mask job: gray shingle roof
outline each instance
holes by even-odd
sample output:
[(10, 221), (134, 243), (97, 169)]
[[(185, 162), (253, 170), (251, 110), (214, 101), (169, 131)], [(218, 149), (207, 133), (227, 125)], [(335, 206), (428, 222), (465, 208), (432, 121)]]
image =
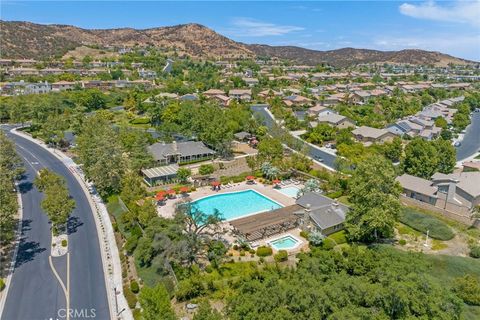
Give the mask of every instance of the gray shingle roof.
[(215, 152), (209, 148), (204, 145), (203, 142), (197, 141), (188, 141), (186, 142), (182, 142), (166, 144), (162, 143), (156, 143), (148, 147), (149, 152), (152, 154), (155, 160), (161, 160), (165, 159), (169, 155), (173, 155), (177, 154), (183, 156), (188, 156), (206, 154), (214, 154)]

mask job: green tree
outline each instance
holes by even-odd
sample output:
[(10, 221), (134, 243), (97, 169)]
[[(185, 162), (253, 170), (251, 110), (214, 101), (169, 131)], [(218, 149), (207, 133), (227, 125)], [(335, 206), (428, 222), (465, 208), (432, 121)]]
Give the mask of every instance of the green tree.
[(41, 203), (41, 206), (43, 210), (47, 215), (52, 224), (52, 229), (54, 234), (58, 233), (59, 229), (65, 226), (69, 216), (75, 207), (75, 201), (70, 197), (66, 183), (64, 178), (47, 169), (43, 169), (38, 177), (34, 181), (39, 190), (45, 193), (45, 196)]
[(187, 168), (181, 167), (183, 168), (179, 168), (177, 172), (177, 178), (183, 183), (187, 182), (187, 180), (191, 175), (191, 170)]
[(282, 144), (280, 140), (273, 138), (267, 137), (263, 139), (258, 143), (258, 156), (262, 159), (266, 161), (270, 161), (277, 160), (281, 159), (283, 155), (283, 148)]
[(82, 126), (81, 131), (77, 139), (77, 152), (80, 161), (83, 165), (83, 169), (88, 179), (93, 181), (100, 194), (105, 197), (110, 194), (120, 192), (121, 188), (121, 180), (124, 173), (126, 164), (122, 148), (115, 132), (108, 122), (105, 119), (95, 116), (87, 118)]
[(421, 138), (415, 138), (405, 147), (405, 157), (402, 166), (404, 171), (409, 174), (419, 177), (423, 178), (428, 179), (434, 174), (438, 167), (438, 160), (437, 151), (435, 147), (429, 142)]
[(14, 144), (7, 138), (4, 132), (0, 130), (0, 243), (9, 243), (14, 238), (15, 216), (18, 209), (17, 196), (15, 188), (15, 179), (24, 171), (21, 160), (15, 150)]
[(175, 320), (176, 318), (175, 314), (171, 306), (169, 294), (165, 288), (162, 284), (157, 284), (155, 287), (151, 288), (147, 286), (142, 287), (139, 296), (139, 300), (143, 310), (142, 313), (142, 319), (147, 320), (157, 320), (161, 318), (163, 320)]
[(437, 171), (447, 174), (452, 173), (454, 168), (456, 164), (456, 150), (453, 146), (448, 140), (438, 139), (434, 145), (437, 151), (438, 158)]
[(395, 181), (396, 173), (391, 163), (380, 156), (375, 156), (365, 161), (361, 162), (354, 172), (350, 182), (350, 196), (349, 200), (352, 204), (352, 207), (346, 218), (345, 226), (349, 236), (352, 240), (370, 242), (374, 241), (380, 238), (387, 238), (393, 236), (393, 230), (400, 212), (400, 206), (399, 197), (401, 190), (401, 186)]

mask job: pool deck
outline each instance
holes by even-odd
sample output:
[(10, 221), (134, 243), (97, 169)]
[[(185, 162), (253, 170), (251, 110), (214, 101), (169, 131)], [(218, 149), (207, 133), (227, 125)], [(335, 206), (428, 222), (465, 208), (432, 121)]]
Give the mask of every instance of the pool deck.
[[(190, 193), (188, 196), (192, 201), (205, 197), (213, 195), (241, 191), (252, 189), (284, 206), (289, 206), (295, 204), (295, 199), (292, 198), (274, 189), (272, 185), (264, 185), (259, 183), (253, 184), (248, 184), (245, 182), (236, 184), (229, 188), (222, 186), (220, 191), (213, 191), (212, 187), (208, 186), (199, 188), (195, 191)], [(166, 204), (157, 207), (158, 215), (167, 218), (173, 218), (176, 204), (182, 201), (182, 197), (179, 196), (175, 199), (170, 199), (166, 201)], [(293, 185), (289, 185), (285, 187), (294, 186), (300, 188), (302, 186)]]

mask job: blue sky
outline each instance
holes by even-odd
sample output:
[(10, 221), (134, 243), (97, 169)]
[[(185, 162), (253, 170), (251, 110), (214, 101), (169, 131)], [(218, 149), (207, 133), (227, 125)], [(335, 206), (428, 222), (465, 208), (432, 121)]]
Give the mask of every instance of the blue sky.
[(241, 42), (277, 45), (295, 45), (318, 50), (328, 50), (345, 47), (366, 48), (384, 50), (397, 50), (407, 48), (416, 48), (439, 51), (465, 58), (480, 61), (480, 0), (470, 1), (463, 0), (449, 1), (308, 1), (304, 2), (272, 1), (198, 1), (194, 2), (180, 1), (173, 2), (163, 1), (136, 2), (120, 1), (92, 1), (84, 2), (62, 1), (45, 2), (41, 1), (20, 1), (2, 0), (0, 16), (4, 20), (19, 20), (47, 24), (69, 24), (85, 28), (114, 28), (123, 27), (146, 28), (194, 22), (205, 25), (224, 35)]

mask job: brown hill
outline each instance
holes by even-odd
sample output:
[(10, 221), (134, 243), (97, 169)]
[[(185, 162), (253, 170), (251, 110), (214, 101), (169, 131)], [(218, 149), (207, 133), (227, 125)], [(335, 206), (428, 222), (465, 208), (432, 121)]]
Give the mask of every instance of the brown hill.
[(303, 64), (312, 65), (323, 63), (343, 67), (356, 64), (369, 63), (413, 64), (415, 65), (432, 64), (438, 66), (446, 66), (450, 63), (463, 65), (475, 62), (457, 58), (443, 53), (414, 49), (407, 49), (399, 51), (384, 51), (365, 49), (345, 48), (327, 51), (321, 51), (313, 50), (292, 46), (271, 46), (254, 44), (256, 45), (248, 45), (249, 49), (259, 56), (267, 56), (293, 60)]
[(197, 57), (218, 57), (233, 58), (245, 56), (253, 56), (252, 52), (243, 45), (227, 38), (199, 24), (189, 24), (140, 30), (130, 28), (110, 29), (84, 29), (66, 25), (44, 25), (25, 22), (12, 22), (0, 21), (1, 56), (5, 58), (34, 58), (38, 59), (58, 55), (62, 55), (71, 50), (82, 45), (114, 46), (118, 47), (139, 45), (144, 47), (149, 45), (171, 49), (176, 49), (179, 53), (183, 53)]
[(259, 56), (268, 56), (291, 60), (304, 64), (315, 65), (324, 62), (336, 66), (345, 66), (363, 63), (386, 63), (433, 64), (443, 66), (449, 63), (458, 64), (467, 64), (472, 62), (437, 52), (419, 50), (385, 51), (362, 49), (346, 48), (328, 51), (320, 51), (291, 46), (249, 45), (237, 42), (225, 37), (206, 27), (198, 24), (189, 24), (140, 30), (130, 28), (108, 29), (84, 29), (67, 25), (44, 25), (27, 22), (0, 21), (0, 57), (5, 58), (29, 58), (40, 59), (55, 56), (62, 56), (69, 51), (84, 45), (113, 46), (119, 47), (136, 45), (143, 46), (153, 46), (171, 50), (175, 49), (179, 54), (186, 54), (194, 57), (211, 58), (235, 58)]

